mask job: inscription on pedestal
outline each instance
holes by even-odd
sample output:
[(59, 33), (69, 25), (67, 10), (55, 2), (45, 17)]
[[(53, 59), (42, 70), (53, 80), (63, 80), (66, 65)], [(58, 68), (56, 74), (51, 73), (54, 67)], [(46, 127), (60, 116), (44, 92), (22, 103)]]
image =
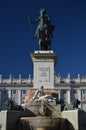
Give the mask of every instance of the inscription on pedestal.
[(50, 82), (50, 68), (48, 66), (47, 68), (45, 67), (46, 68), (41, 67), (39, 68), (38, 69), (38, 73), (39, 77), (38, 75), (39, 79), (39, 82)]

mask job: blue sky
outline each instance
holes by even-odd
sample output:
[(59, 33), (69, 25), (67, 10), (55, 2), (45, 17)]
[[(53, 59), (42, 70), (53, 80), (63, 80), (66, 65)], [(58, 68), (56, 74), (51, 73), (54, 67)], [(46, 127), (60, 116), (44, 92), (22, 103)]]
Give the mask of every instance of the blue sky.
[(28, 21), (28, 15), (32, 21), (33, 20), (39, 16), (39, 12), (40, 8), (45, 8), (45, 9), (47, 13), (50, 17), (52, 22), (55, 26), (54, 34), (51, 47), (54, 52), (58, 53), (58, 63), (56, 67), (55, 66), (55, 71), (58, 75), (59, 72), (62, 77), (66, 77), (69, 72), (73, 78), (77, 77), (77, 74), (80, 73), (81, 77), (85, 75), (86, 75), (86, 1), (84, 0), (78, 1), (80, 0), (49, 0), (51, 1), (45, 0), (5, 0), (1, 0), (0, 3), (0, 74), (2, 74), (3, 78), (8, 78), (10, 73), (11, 74), (17, 78), (20, 73), (22, 77), (27, 78), (29, 74), (33, 75), (33, 65), (30, 56), (30, 52), (32, 52), (39, 49), (38, 45), (38, 41), (33, 37), (37, 24), (30, 27)]

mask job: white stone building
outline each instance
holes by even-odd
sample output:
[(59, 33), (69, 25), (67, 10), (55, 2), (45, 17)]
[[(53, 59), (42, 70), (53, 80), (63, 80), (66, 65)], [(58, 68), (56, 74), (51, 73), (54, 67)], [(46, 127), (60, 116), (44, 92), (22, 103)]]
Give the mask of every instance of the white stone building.
[[(78, 77), (73, 79), (69, 76), (71, 75), (69, 73), (67, 77), (63, 79), (64, 78), (60, 78), (62, 77), (58, 75), (55, 75), (54, 82), (54, 86), (56, 90), (57, 88), (59, 95), (58, 94), (59, 99), (62, 99), (69, 103), (72, 101), (73, 97), (74, 97), (78, 98), (81, 102), (81, 105), (79, 107), (84, 109), (86, 112), (86, 77), (80, 78), (79, 74), (78, 73)], [(6, 100), (10, 98), (14, 100), (17, 104), (22, 104), (24, 101), (26, 96), (30, 90), (31, 89), (33, 88), (33, 81), (30, 77), (29, 75), (29, 78), (25, 79), (22, 78), (20, 74), (18, 79), (17, 79), (14, 78), (10, 75), (8, 79), (3, 79), (1, 75), (0, 76), (0, 109), (3, 109), (3, 105)]]

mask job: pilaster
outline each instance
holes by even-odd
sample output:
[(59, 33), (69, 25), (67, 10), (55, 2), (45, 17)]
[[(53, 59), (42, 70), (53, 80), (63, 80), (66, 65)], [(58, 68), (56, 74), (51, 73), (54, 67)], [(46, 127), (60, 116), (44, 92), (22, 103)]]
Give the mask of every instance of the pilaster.
[(70, 100), (70, 90), (67, 90), (68, 99), (68, 103), (69, 105), (71, 101)]
[(11, 90), (8, 90), (8, 96), (11, 100)]
[(61, 90), (58, 90), (58, 99), (60, 102), (61, 96)]
[(78, 94), (78, 99), (79, 101), (80, 99), (81, 103), (79, 106), (81, 109), (82, 107), (82, 90), (80, 89), (77, 90)]
[(21, 90), (19, 88), (18, 93), (18, 103), (20, 106), (21, 102)]

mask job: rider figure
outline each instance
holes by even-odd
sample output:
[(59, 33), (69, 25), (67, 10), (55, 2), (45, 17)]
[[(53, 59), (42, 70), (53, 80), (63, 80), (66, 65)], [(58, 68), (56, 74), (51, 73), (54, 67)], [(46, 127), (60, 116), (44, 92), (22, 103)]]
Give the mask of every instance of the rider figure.
[(41, 9), (40, 12), (40, 17), (36, 20), (39, 21), (39, 24), (35, 33), (35, 37), (39, 38), (40, 36), (39, 37), (40, 32), (38, 31), (42, 30), (46, 29), (45, 30), (47, 29), (48, 31), (50, 24), (50, 19), (48, 15), (46, 15), (46, 13), (45, 9)]
[(35, 33), (35, 37), (39, 38), (39, 30), (46, 29), (48, 29), (50, 24), (50, 19), (48, 15), (46, 15), (46, 13), (45, 9), (41, 9), (40, 12), (40, 16), (35, 20), (29, 23), (31, 24), (35, 24), (33, 23), (39, 22), (38, 26)]

